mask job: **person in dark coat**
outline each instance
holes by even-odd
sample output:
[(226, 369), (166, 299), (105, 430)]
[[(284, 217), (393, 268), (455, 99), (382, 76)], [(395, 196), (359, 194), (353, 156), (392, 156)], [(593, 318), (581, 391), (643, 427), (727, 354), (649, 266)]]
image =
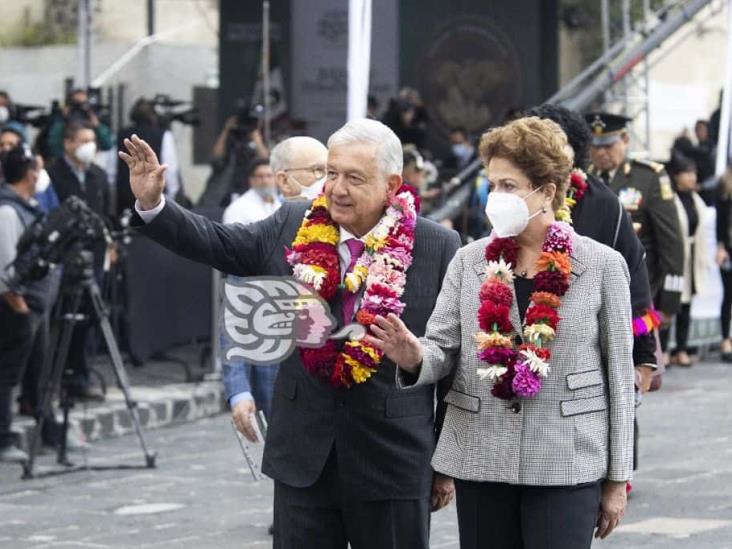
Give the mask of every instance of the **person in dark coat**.
[(626, 126), (629, 119), (623, 116), (605, 113), (592, 113), (585, 116), (592, 133), (592, 144), (590, 148), (591, 163), (587, 173), (598, 177), (617, 195), (626, 211), (630, 214), (634, 228), (645, 248), (649, 282), (655, 306), (667, 324), (680, 310), (683, 282), (684, 253), (681, 244), (682, 236), (674, 199), (674, 193), (669, 178), (661, 164), (633, 159), (628, 159), (626, 155), (629, 141)]
[[(88, 123), (76, 122), (66, 126), (64, 137), (64, 155), (53, 163), (48, 172), (61, 203), (71, 196), (82, 198), (92, 210), (103, 217), (108, 217), (110, 208), (109, 189), (106, 173), (93, 162), (97, 151), (94, 129)], [(103, 400), (103, 395), (99, 389), (91, 385), (89, 378), (90, 361), (94, 355), (95, 336), (89, 319), (75, 325), (69, 350), (68, 367), (73, 373), (69, 381), (69, 394), (76, 398), (87, 400)], [(97, 284), (102, 287), (103, 270), (106, 248), (104, 241), (100, 240), (94, 247), (94, 273)], [(91, 305), (86, 298), (80, 309), (89, 315), (92, 311)]]

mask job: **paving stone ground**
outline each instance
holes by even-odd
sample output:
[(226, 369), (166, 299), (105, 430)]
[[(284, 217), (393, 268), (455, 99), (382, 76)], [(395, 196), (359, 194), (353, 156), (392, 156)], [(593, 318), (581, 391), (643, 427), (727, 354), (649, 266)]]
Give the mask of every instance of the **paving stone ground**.
[[(271, 521), (271, 482), (253, 482), (243, 460), (226, 415), (149, 432), (149, 439), (159, 454), (157, 469), (74, 473), (68, 476), (21, 481), (19, 468), (0, 464), (0, 548), (191, 548), (195, 549), (263, 548), (272, 546), (265, 530)], [(672, 370), (666, 377), (663, 391), (648, 397), (639, 411), (642, 429), (641, 468), (634, 483), (635, 489), (623, 527), (606, 541), (594, 543), (593, 548), (732, 549), (732, 366), (705, 362), (689, 370)], [(74, 454), (74, 460), (100, 465), (118, 463), (142, 465), (142, 456), (134, 437), (126, 436), (92, 444), (87, 455)], [(455, 507), (451, 507), (433, 516), (432, 548), (453, 549), (458, 547)], [(53, 455), (41, 456), (40, 465), (51, 466)]]

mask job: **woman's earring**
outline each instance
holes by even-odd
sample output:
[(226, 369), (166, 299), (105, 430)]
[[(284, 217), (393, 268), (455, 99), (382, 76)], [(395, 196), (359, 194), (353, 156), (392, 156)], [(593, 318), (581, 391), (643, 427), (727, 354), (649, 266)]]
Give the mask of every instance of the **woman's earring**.
[(543, 205), (541, 209), (542, 214), (546, 214), (547, 213), (547, 209), (546, 206)]

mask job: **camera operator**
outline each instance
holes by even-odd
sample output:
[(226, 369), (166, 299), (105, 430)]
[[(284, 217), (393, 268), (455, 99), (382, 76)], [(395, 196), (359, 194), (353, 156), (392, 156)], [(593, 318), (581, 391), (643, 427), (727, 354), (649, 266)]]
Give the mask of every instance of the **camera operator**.
[(252, 115), (249, 105), (242, 103), (237, 114), (228, 118), (212, 149), (212, 162), (213, 172), (206, 186), (213, 186), (226, 189), (221, 206), (228, 206), (232, 199), (232, 194), (241, 195), (248, 190), (248, 175), (251, 162), (257, 159), (269, 159), (269, 151), (264, 142), (257, 117)]
[(100, 150), (105, 151), (110, 150), (114, 145), (112, 133), (109, 127), (101, 122), (97, 114), (90, 104), (88, 91), (81, 89), (75, 89), (67, 95), (66, 105), (61, 111), (61, 116), (57, 117), (51, 124), (48, 135), (48, 148), (52, 158), (60, 158), (64, 153), (64, 139), (66, 126), (75, 123), (88, 123), (94, 131), (98, 145)]
[[(35, 197), (44, 213), (48, 213), (59, 205), (58, 198), (51, 183), (49, 173), (45, 170), (43, 159), (41, 155), (36, 154), (36, 159), (41, 169), (39, 180), (36, 184), (36, 192)], [(26, 143), (26, 137), (25, 130), (22, 125), (16, 122), (8, 122), (0, 131), (0, 153), (9, 151)], [(4, 178), (2, 170), (2, 166), (0, 163), (0, 183), (4, 183)]]
[[(117, 150), (124, 150), (123, 142), (134, 134), (149, 143), (160, 160), (160, 162), (168, 167), (165, 173), (165, 194), (168, 198), (175, 199), (181, 189), (176, 148), (172, 132), (160, 127), (158, 116), (153, 102), (144, 98), (139, 98), (133, 106), (130, 112), (130, 118), (132, 125), (121, 130), (118, 135), (117, 142)], [(117, 156), (115, 165), (116, 169), (114, 174), (110, 173), (110, 181), (115, 181), (116, 191), (116, 214), (120, 215), (125, 209), (133, 209), (135, 199), (131, 192), (129, 184), (129, 171), (126, 164)]]
[[(86, 202), (90, 209), (104, 218), (108, 218), (109, 208), (109, 189), (106, 173), (93, 162), (96, 152), (95, 131), (91, 124), (77, 121), (66, 126), (63, 144), (64, 154), (53, 163), (48, 171), (61, 203), (71, 196), (77, 196)], [(95, 338), (89, 320), (76, 324), (72, 338), (69, 354), (69, 366), (74, 371), (69, 387), (69, 395), (82, 400), (103, 400), (103, 393), (89, 384), (89, 362), (94, 353)], [(106, 250), (105, 242), (101, 241), (94, 248), (94, 274), (98, 285), (102, 288), (103, 269)], [(82, 309), (88, 315), (91, 311), (91, 304), (84, 303)], [(109, 250), (114, 261), (114, 250)]]
[[(51, 272), (42, 280), (26, 285), (21, 294), (10, 288), (0, 278), (0, 393), (0, 462), (23, 462), (27, 457), (25, 453), (13, 445), (14, 437), (10, 430), (12, 419), (12, 390), (29, 367), (37, 369), (43, 364), (43, 357), (48, 344), (48, 313), (57, 280), (57, 272)], [(34, 199), (35, 189), (43, 167), (27, 146), (21, 145), (3, 153), (0, 157), (7, 182), (0, 186), (0, 272), (5, 274), (7, 266), (15, 259), (17, 244), (26, 228), (44, 214)], [(54, 429), (59, 428), (51, 418), (43, 434), (44, 443), (56, 444)], [(38, 372), (34, 372), (32, 388), (23, 388), (33, 393), (27, 397), (33, 400), (31, 413), (36, 412), (38, 385), (37, 380)]]

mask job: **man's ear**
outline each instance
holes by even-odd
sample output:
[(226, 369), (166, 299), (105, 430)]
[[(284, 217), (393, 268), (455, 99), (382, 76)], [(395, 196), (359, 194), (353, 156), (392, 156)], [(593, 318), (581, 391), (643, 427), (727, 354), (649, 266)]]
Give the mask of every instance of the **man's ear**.
[(403, 180), (401, 175), (393, 174), (388, 177), (387, 182), (387, 195), (390, 199), (395, 195), (398, 190), (402, 185)]
[(275, 173), (275, 181), (278, 188), (283, 195), (287, 196), (292, 193), (287, 182), (287, 175), (284, 170), (280, 170)]

